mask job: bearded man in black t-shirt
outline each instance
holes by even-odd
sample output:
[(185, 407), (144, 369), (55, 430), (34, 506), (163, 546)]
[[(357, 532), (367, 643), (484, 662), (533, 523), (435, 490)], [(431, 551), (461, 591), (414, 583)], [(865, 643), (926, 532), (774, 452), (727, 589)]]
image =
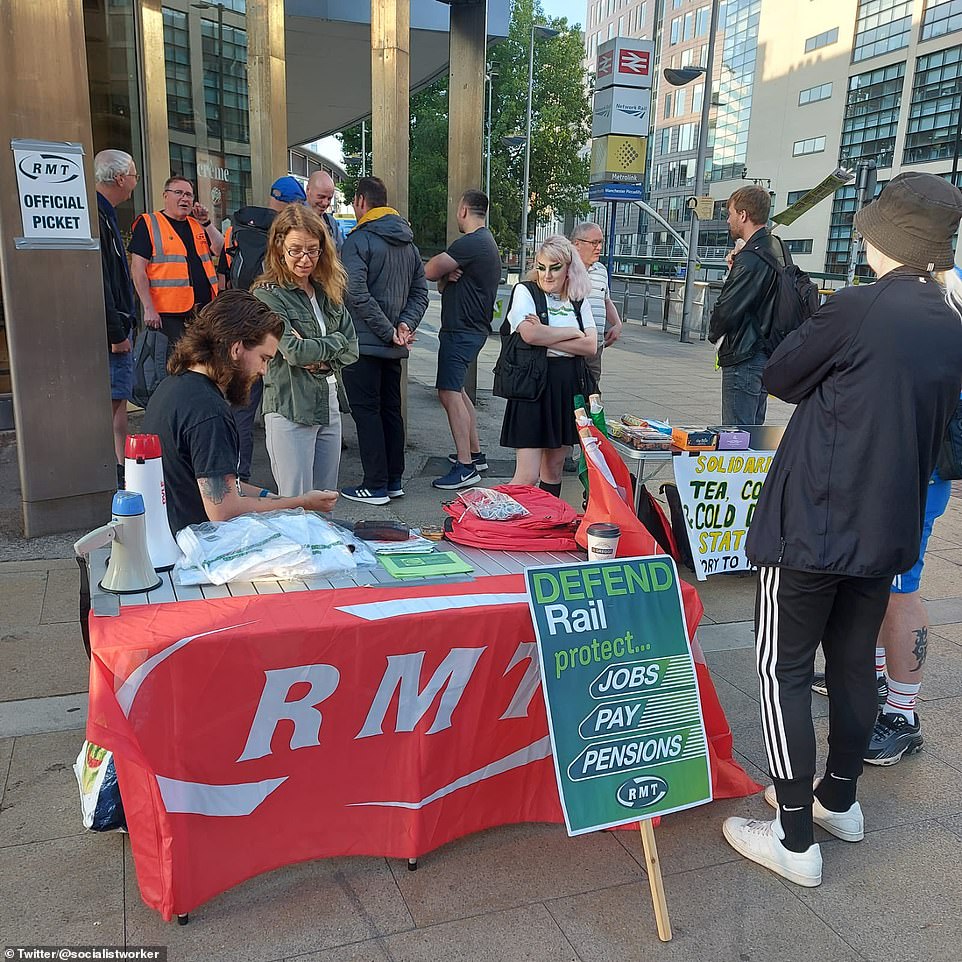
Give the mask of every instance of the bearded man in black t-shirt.
[(160, 437), (169, 524), (174, 531), (209, 520), (222, 521), (247, 513), (302, 507), (307, 510), (330, 512), (338, 495), (331, 491), (310, 491), (298, 497), (283, 498), (238, 479), (239, 439), (230, 404), (245, 405), (253, 382), (264, 375), (268, 363), (275, 354), (285, 325), (279, 317), (247, 291), (227, 291), (202, 310), (183, 335), (169, 360), (170, 376), (161, 383), (149, 401), (142, 430)]

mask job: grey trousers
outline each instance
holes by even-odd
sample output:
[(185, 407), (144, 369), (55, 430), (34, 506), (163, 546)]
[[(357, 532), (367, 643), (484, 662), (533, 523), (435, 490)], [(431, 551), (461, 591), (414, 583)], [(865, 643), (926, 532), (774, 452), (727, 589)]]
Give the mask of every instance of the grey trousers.
[(266, 445), (279, 496), (288, 497), (299, 496), (309, 490), (337, 490), (342, 430), (336, 390), (331, 385), (330, 420), (328, 425), (304, 425), (293, 422), (276, 413), (265, 413)]

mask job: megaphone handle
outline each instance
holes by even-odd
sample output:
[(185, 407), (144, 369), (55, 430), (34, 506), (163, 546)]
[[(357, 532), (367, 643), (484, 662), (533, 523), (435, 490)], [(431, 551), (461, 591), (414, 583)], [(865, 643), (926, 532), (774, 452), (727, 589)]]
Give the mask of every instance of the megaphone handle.
[(122, 526), (122, 522), (112, 519), (109, 523), (85, 535), (74, 544), (74, 551), (77, 556), (88, 555), (92, 551), (105, 546), (117, 537), (118, 529)]

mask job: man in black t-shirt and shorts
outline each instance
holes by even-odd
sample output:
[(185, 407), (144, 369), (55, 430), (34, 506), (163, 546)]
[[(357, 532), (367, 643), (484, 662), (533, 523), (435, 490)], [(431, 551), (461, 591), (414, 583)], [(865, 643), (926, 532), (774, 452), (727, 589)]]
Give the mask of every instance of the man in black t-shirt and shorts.
[(207, 521), (225, 521), (242, 514), (301, 507), (307, 510), (330, 512), (338, 495), (332, 491), (310, 491), (298, 497), (283, 498), (238, 479), (239, 439), (230, 404), (245, 404), (253, 382), (265, 373), (268, 361), (275, 355), (285, 324), (267, 306), (246, 291), (227, 291), (201, 311), (176, 346), (170, 360), (170, 376), (159, 385), (148, 404), (142, 430), (160, 437), (169, 522), (175, 532), (186, 526)]
[(460, 199), (457, 214), (458, 227), (462, 234), (446, 251), (435, 256), (425, 266), (426, 277), (437, 282), (442, 297), (436, 389), (447, 416), (457, 450), (449, 459), (454, 463), (447, 475), (434, 481), (434, 487), (449, 491), (479, 483), (479, 471), (487, 470), (487, 463), (481, 451), (474, 405), (463, 388), (468, 367), (476, 360), (489, 333), (495, 300), (501, 277), (501, 258), (495, 239), (485, 224), (489, 203), (487, 196), (479, 190), (467, 190)]

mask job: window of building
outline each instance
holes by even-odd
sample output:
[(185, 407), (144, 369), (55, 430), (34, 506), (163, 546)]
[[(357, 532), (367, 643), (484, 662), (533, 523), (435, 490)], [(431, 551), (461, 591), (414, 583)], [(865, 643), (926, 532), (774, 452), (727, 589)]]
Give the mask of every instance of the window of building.
[(793, 254), (811, 254), (813, 251), (813, 239), (787, 239), (783, 242), (788, 251)]
[(674, 112), (674, 116), (679, 117), (685, 115), (687, 111), (686, 103), (687, 99), (687, 91), (685, 88), (681, 88), (675, 91)]
[(833, 85), (832, 81), (800, 91), (798, 101), (800, 106), (828, 99), (832, 96)]
[[(849, 264), (856, 199), (856, 189), (854, 185), (847, 185), (834, 192), (832, 212), (826, 250), (825, 272), (845, 274)], [(875, 197), (878, 196), (885, 184), (881, 179), (877, 184)], [(864, 254), (860, 263), (864, 263)]]
[(618, 22), (618, 35), (623, 37), (624, 33), (624, 17), (619, 15)]
[(308, 160), (307, 156), (295, 151), (289, 151), (289, 169), (290, 173), (303, 177), (308, 177)]
[(793, 146), (793, 156), (798, 156), (817, 153), (824, 151), (826, 140), (825, 136), (810, 138), (804, 140), (796, 141)]
[(682, 51), (680, 63), (681, 67), (691, 66), (693, 63), (694, 48), (689, 48), (683, 51)]
[(840, 164), (853, 167), (859, 160), (875, 160), (879, 168), (892, 166), (905, 66), (903, 62), (850, 77), (840, 145)]
[(962, 0), (926, 0), (922, 19), (921, 34), (921, 40), (932, 39), (962, 29)]
[(856, 21), (855, 34), (852, 56), (852, 61), (857, 62), (895, 50), (903, 48), (908, 45), (912, 21), (912, 0), (860, 0)]
[(820, 48), (836, 43), (838, 39), (839, 29), (836, 27), (830, 30), (809, 38), (805, 42), (805, 52), (808, 53)]
[(683, 39), (686, 41), (693, 39), (694, 35), (694, 11), (689, 11), (684, 15), (683, 34)]
[(761, 0), (728, 0), (720, 17), (719, 25), (723, 37), (721, 67), (718, 88), (716, 120), (711, 142), (708, 146), (710, 168), (707, 176), (711, 181), (729, 180), (739, 177), (747, 156), (748, 134), (755, 74), (758, 33)]
[(791, 207), (793, 205), (812, 189), (807, 187), (807, 189), (792, 191), (788, 192), (786, 202), (787, 206)]
[(711, 10), (710, 6), (700, 8), (696, 11), (695, 28), (695, 36), (699, 37), (707, 35), (710, 30)]
[(704, 87), (704, 83), (693, 86), (692, 111), (693, 113), (697, 113), (702, 110)]
[(163, 7), (164, 52), (165, 60), (168, 124), (170, 129), (186, 133), (194, 133), (194, 116), (191, 91), (191, 79), (189, 37), (186, 13)]
[(169, 146), (170, 169), (172, 174), (176, 173), (187, 178), (196, 186), (197, 180), (197, 172), (196, 151), (194, 147), (170, 141)]
[(665, 94), (663, 117), (665, 119), (669, 119), (672, 115), (672, 93)]
[(958, 134), (958, 99), (962, 84), (962, 47), (956, 46), (917, 58), (903, 158), (903, 163), (917, 163), (951, 157)]
[(670, 28), (670, 44), (674, 45), (679, 42), (681, 37), (682, 17), (678, 17), (671, 21)]
[(247, 36), (244, 30), (203, 18), (201, 22), (202, 32), (204, 72), (204, 91), (208, 137), (249, 144), (248, 86), (247, 79)]

